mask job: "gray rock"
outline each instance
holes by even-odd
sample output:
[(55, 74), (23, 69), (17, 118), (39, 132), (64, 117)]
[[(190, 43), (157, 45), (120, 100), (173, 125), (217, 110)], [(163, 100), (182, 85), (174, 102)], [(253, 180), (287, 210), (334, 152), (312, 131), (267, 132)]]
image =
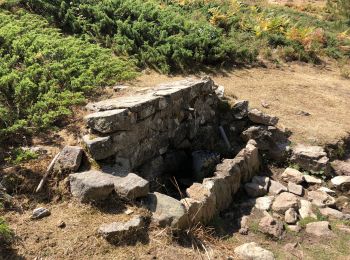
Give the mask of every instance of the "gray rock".
[(281, 238), (284, 229), (283, 222), (272, 217), (267, 215), (268, 216), (263, 217), (259, 223), (259, 230), (263, 233), (271, 236), (275, 238)]
[(299, 200), (297, 196), (291, 193), (285, 192), (283, 192), (276, 197), (272, 205), (272, 210), (273, 210), (281, 214), (284, 214), (287, 210), (291, 208), (298, 209), (299, 207)]
[(327, 207), (326, 208), (322, 208), (320, 209), (320, 213), (324, 216), (328, 217), (330, 219), (337, 219), (341, 220), (343, 219), (347, 219), (347, 216), (340, 211), (338, 210)]
[(331, 181), (332, 185), (337, 189), (343, 191), (349, 191), (350, 189), (350, 176), (338, 176), (331, 179)]
[(269, 126), (274, 126), (278, 123), (279, 119), (277, 117), (268, 115), (262, 112), (257, 109), (253, 109), (248, 112), (248, 117), (252, 122)]
[(292, 182), (288, 182), (288, 190), (289, 192), (299, 196), (302, 196), (304, 192), (303, 187), (300, 185), (298, 185)]
[(313, 185), (314, 184), (321, 184), (322, 182), (322, 180), (313, 176), (309, 175), (304, 175), (304, 179), (306, 183)]
[(144, 201), (146, 206), (152, 213), (152, 219), (155, 223), (161, 227), (169, 226), (175, 228), (182, 229), (188, 225), (187, 220), (186, 212), (185, 208), (181, 202), (173, 198), (163, 194), (156, 192), (148, 195)]
[(313, 212), (312, 203), (306, 200), (302, 199), (301, 201), (300, 199), (300, 205), (299, 212), (301, 219), (308, 218), (312, 218), (317, 219), (317, 217), (315, 213)]
[(114, 178), (109, 174), (104, 173), (97, 171), (93, 171), (88, 171), (79, 173), (71, 174), (69, 176), (71, 192), (73, 196), (79, 198), (83, 202), (105, 200), (114, 189)]
[(270, 194), (277, 195), (283, 192), (289, 191), (288, 190), (285, 186), (278, 182), (273, 180), (270, 180), (270, 184), (269, 191)]
[(315, 191), (309, 191), (308, 194), (308, 198), (312, 203), (313, 204), (318, 207), (322, 207), (331, 206), (335, 205), (336, 201), (333, 197), (324, 192), (317, 190)]
[(205, 178), (213, 174), (214, 170), (216, 166), (220, 161), (220, 155), (217, 153), (215, 153), (207, 151), (194, 151), (196, 152), (192, 152), (192, 167), (194, 176), (197, 181), (201, 181)]
[(91, 155), (95, 160), (100, 160), (105, 159), (115, 154), (112, 138), (110, 136), (100, 137), (94, 137), (90, 135), (85, 135), (84, 137), (83, 135), (83, 140)]
[(307, 146), (299, 144), (295, 147), (294, 147), (291, 159), (292, 162), (297, 164), (303, 169), (310, 172), (317, 173), (329, 174), (330, 170), (329, 159), (326, 153), (322, 147), (318, 146)]
[(234, 252), (237, 255), (242, 259), (245, 260), (274, 260), (275, 258), (272, 252), (263, 248), (259, 247), (257, 243), (253, 242), (249, 243), (247, 243), (235, 248)]
[(330, 228), (329, 222), (327, 221), (321, 221), (317, 222), (313, 222), (306, 225), (306, 233), (313, 234), (311, 235), (326, 237), (330, 237), (334, 235)]
[(336, 174), (342, 176), (340, 175), (350, 176), (350, 159), (348, 159), (343, 161), (339, 160), (336, 160), (331, 163), (331, 165), (334, 170)]
[(264, 197), (256, 198), (254, 207), (256, 208), (263, 211), (268, 211), (271, 207), (274, 197), (275, 196), (266, 196)]
[(133, 173), (128, 173), (127, 175), (123, 176), (117, 176), (117, 179), (115, 179), (114, 184), (115, 189), (116, 193), (120, 196), (128, 199), (133, 200), (137, 198), (146, 197), (149, 192), (149, 183), (148, 181)]
[(342, 196), (344, 195), (337, 197), (336, 202), (336, 208), (340, 210), (342, 210), (348, 208), (350, 204), (350, 198), (346, 196)]
[(298, 218), (298, 214), (294, 208), (292, 208), (288, 209), (285, 213), (285, 217), (284, 219), (287, 224), (295, 224), (297, 222)]
[(293, 182), (297, 184), (299, 184), (303, 182), (304, 181), (304, 177), (302, 173), (295, 169), (291, 168), (287, 168), (282, 174), (281, 176), (282, 180), (286, 181), (287, 182)]
[(59, 155), (54, 163), (53, 170), (56, 172), (74, 172), (78, 170), (80, 166), (82, 159), (83, 154), (83, 150), (81, 147), (75, 146), (65, 146), (61, 151)]
[(232, 109), (234, 118), (238, 120), (240, 120), (248, 116), (248, 110), (249, 102), (245, 100), (240, 100), (242, 101), (236, 101), (236, 103), (234, 104)]
[(133, 237), (137, 237), (143, 231), (145, 227), (144, 219), (140, 216), (135, 216), (130, 220), (124, 223), (120, 222), (115, 222), (108, 224), (103, 224), (99, 227), (98, 232), (98, 233), (108, 241), (112, 243), (116, 243), (120, 242), (124, 240), (127, 240)]
[(51, 212), (47, 209), (43, 207), (38, 208), (34, 209), (32, 214), (31, 219), (35, 220), (43, 218), (51, 215)]

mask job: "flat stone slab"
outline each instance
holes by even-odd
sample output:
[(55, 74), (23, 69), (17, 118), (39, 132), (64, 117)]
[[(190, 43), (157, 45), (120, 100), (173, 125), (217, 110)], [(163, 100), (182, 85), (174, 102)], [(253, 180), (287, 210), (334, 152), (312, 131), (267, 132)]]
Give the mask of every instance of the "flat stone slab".
[(335, 205), (336, 201), (334, 198), (325, 192), (317, 190), (315, 191), (309, 191), (308, 194), (308, 198), (312, 203), (313, 204), (318, 207), (322, 207), (331, 206)]
[(169, 226), (175, 228), (182, 229), (187, 225), (187, 221), (186, 212), (185, 208), (181, 202), (173, 198), (163, 194), (156, 192), (155, 193), (151, 193), (146, 197), (144, 201), (145, 205), (152, 213), (152, 219), (155, 223), (161, 227)]
[(286, 187), (280, 183), (276, 181), (272, 180), (270, 180), (270, 184), (269, 191), (270, 194), (277, 195), (283, 192), (284, 192), (288, 191), (287, 187)]
[(287, 168), (282, 174), (281, 177), (284, 181), (288, 182), (292, 182), (298, 184), (302, 183), (304, 181), (304, 177), (302, 173), (299, 171), (295, 169), (291, 168)]
[(236, 255), (238, 255), (241, 259), (246, 260), (274, 260), (275, 258), (272, 252), (261, 247), (256, 243), (254, 242), (250, 242), (252, 243), (247, 243), (240, 246), (236, 247), (234, 251)]
[(141, 177), (133, 173), (129, 173), (125, 176), (121, 177), (118, 176), (116, 180), (114, 182), (114, 186), (117, 193), (119, 195), (128, 199), (133, 200), (137, 198), (144, 197), (149, 193), (149, 182)]
[(297, 196), (291, 193), (287, 192), (283, 192), (276, 197), (272, 205), (272, 210), (273, 210), (279, 213), (284, 214), (287, 210), (291, 208), (298, 209), (299, 207), (299, 200)]
[(108, 241), (112, 243), (123, 242), (121, 241), (126, 240), (139, 235), (140, 231), (144, 229), (144, 219), (140, 216), (135, 216), (130, 220), (126, 222), (115, 222), (108, 224), (103, 224), (99, 227), (98, 232), (98, 233)]
[(328, 221), (320, 221), (318, 222), (313, 222), (306, 225), (306, 233), (308, 233), (316, 236), (325, 237), (333, 236), (335, 234), (331, 231), (330, 226)]
[(336, 188), (343, 191), (349, 191), (350, 189), (350, 176), (338, 176), (331, 179), (331, 181), (332, 185)]
[(252, 122), (269, 126), (274, 126), (278, 123), (279, 119), (275, 116), (271, 116), (267, 114), (266, 114), (261, 111), (257, 109), (253, 109), (248, 112), (248, 117)]
[(78, 170), (80, 166), (82, 159), (83, 153), (84, 153), (82, 148), (77, 146), (65, 146), (61, 151), (59, 155), (54, 163), (53, 170), (56, 172), (74, 172)]

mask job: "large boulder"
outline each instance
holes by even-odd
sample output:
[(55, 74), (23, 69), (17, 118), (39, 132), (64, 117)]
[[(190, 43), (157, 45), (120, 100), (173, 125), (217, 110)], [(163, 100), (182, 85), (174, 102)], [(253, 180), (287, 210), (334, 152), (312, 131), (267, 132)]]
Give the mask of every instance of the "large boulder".
[(287, 182), (293, 182), (297, 184), (299, 184), (303, 182), (304, 181), (304, 177), (302, 173), (299, 171), (295, 169), (291, 168), (287, 168), (282, 174), (281, 176), (282, 180), (286, 181)]
[(272, 252), (270, 252), (270, 251), (260, 247), (257, 243), (253, 242), (249, 243), (247, 243), (240, 246), (236, 247), (234, 251), (236, 255), (238, 255), (241, 259), (246, 260), (274, 260), (275, 258)]
[(291, 193), (287, 192), (283, 192), (276, 197), (272, 205), (272, 209), (277, 212), (281, 214), (284, 214), (287, 210), (291, 208), (298, 209), (299, 207), (299, 200), (297, 196)]
[(278, 239), (281, 238), (284, 229), (283, 222), (272, 217), (268, 215), (264, 217), (263, 217), (259, 223), (259, 230), (263, 233)]
[(82, 172), (80, 173), (70, 174), (69, 178), (70, 182), (70, 189), (73, 196), (79, 198), (82, 202), (95, 201), (103, 200), (107, 198), (114, 189), (114, 184), (113, 177), (109, 174), (104, 173), (97, 171), (90, 171)]
[(320, 237), (330, 237), (334, 235), (335, 234), (331, 231), (330, 226), (328, 221), (320, 221), (318, 222), (307, 223), (305, 232)]
[(144, 201), (146, 208), (152, 212), (152, 221), (161, 227), (169, 226), (173, 228), (177, 228), (180, 229), (184, 228), (188, 225), (186, 211), (184, 205), (179, 201), (169, 196), (156, 192), (148, 194)]
[(339, 190), (344, 191), (349, 191), (350, 189), (350, 176), (338, 176), (331, 179), (331, 181), (332, 185)]
[(327, 154), (322, 147), (318, 146), (308, 146), (300, 144), (293, 148), (293, 150), (291, 160), (291, 161), (299, 166), (303, 169), (310, 172), (314, 173), (318, 173), (329, 174), (330, 170), (329, 157), (328, 159)]
[(309, 191), (308, 194), (308, 198), (312, 203), (313, 204), (318, 207), (322, 207), (331, 206), (335, 205), (336, 201), (334, 198), (325, 192), (317, 190), (315, 191)]
[(55, 162), (54, 163), (53, 170), (56, 172), (74, 172), (78, 170), (80, 166), (82, 159), (83, 154), (83, 150), (81, 147), (75, 146), (65, 146), (61, 151), (58, 156)]
[(251, 109), (248, 113), (248, 118), (254, 123), (261, 124), (269, 126), (274, 126), (278, 123), (279, 119), (275, 116), (271, 116), (267, 114), (266, 114), (261, 111), (257, 109)]
[(98, 232), (104, 238), (111, 243), (117, 243), (129, 240), (132, 238), (137, 238), (143, 230), (145, 226), (144, 220), (143, 217), (139, 216), (135, 216), (130, 220), (126, 222), (115, 222), (108, 224), (103, 224), (99, 227)]

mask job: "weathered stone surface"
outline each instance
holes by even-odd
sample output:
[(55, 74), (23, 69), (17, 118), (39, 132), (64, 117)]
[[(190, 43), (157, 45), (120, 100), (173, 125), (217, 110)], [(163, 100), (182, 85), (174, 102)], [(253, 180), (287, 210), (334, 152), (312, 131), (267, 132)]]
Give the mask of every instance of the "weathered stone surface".
[(249, 140), (245, 148), (241, 150), (233, 160), (236, 165), (240, 168), (241, 176), (241, 183), (245, 183), (252, 179), (253, 176), (259, 171), (260, 167), (260, 161), (258, 148), (256, 146), (256, 142), (253, 140)]
[(317, 236), (327, 237), (332, 236), (334, 235), (330, 228), (329, 222), (327, 221), (321, 221), (317, 222), (313, 222), (306, 225), (306, 233), (308, 233)]
[(272, 209), (277, 212), (281, 214), (283, 214), (290, 208), (298, 209), (299, 207), (299, 201), (298, 197), (291, 193), (285, 192), (283, 192), (276, 197), (272, 205)]
[(302, 196), (304, 192), (303, 187), (300, 185), (298, 185), (292, 182), (288, 182), (288, 190), (289, 192), (299, 196)]
[(129, 130), (136, 122), (136, 115), (127, 109), (116, 109), (114, 110), (110, 110), (99, 112), (94, 113), (89, 115), (85, 117), (85, 121), (86, 121), (88, 126), (94, 130), (104, 134), (112, 133), (118, 131)]
[(241, 101), (236, 101), (234, 105), (233, 106), (232, 110), (234, 118), (240, 120), (248, 116), (248, 110), (249, 102), (245, 100), (239, 100)]
[(244, 216), (241, 218), (240, 225), (239, 233), (243, 235), (247, 235), (249, 231), (248, 221), (249, 217), (248, 216)]
[(336, 195), (336, 192), (335, 191), (330, 189), (326, 187), (320, 187), (318, 190), (326, 193), (330, 195)]
[(268, 216), (263, 217), (259, 223), (259, 230), (262, 232), (275, 238), (281, 238), (284, 229), (283, 222), (272, 217), (267, 215)]
[(288, 225), (288, 229), (293, 232), (298, 233), (301, 231), (301, 226), (298, 224), (294, 225)]
[(344, 191), (349, 191), (350, 189), (350, 176), (338, 176), (331, 179), (331, 181), (332, 185), (339, 190)]
[(310, 217), (311, 218), (317, 219), (317, 217), (315, 213), (313, 212), (312, 203), (306, 200), (302, 199), (300, 201), (300, 205), (299, 212), (301, 219), (308, 218)]
[(336, 200), (336, 208), (340, 210), (342, 210), (348, 208), (350, 204), (350, 198), (346, 196), (342, 195), (343, 196), (339, 196)]
[(34, 209), (32, 214), (31, 219), (35, 220), (43, 218), (51, 215), (51, 212), (47, 209), (43, 207), (38, 208)]
[(247, 141), (251, 139), (255, 140), (260, 151), (264, 152), (268, 157), (275, 160), (280, 161), (285, 159), (288, 153), (289, 145), (289, 141), (285, 133), (281, 132), (280, 130), (275, 127), (269, 126), (263, 126), (251, 126), (246, 130), (242, 132), (241, 136), (243, 140)]
[(163, 194), (156, 192), (148, 195), (144, 201), (146, 206), (152, 213), (152, 221), (161, 227), (170, 226), (170, 227), (182, 229), (188, 225), (187, 220), (186, 211), (184, 205), (179, 201), (173, 198)]
[(320, 213), (324, 216), (328, 217), (330, 219), (347, 219), (348, 217), (347, 215), (342, 213), (341, 211), (327, 207), (326, 208), (322, 208), (320, 209)]
[(297, 184), (299, 184), (303, 182), (304, 181), (304, 177), (302, 173), (295, 169), (291, 168), (287, 168), (282, 174), (281, 177), (284, 181), (289, 182), (293, 182)]
[(133, 200), (137, 198), (144, 197), (149, 193), (149, 183), (148, 181), (133, 173), (128, 173), (127, 175), (123, 176), (119, 176), (113, 181), (116, 193), (122, 197)]
[(285, 213), (285, 215), (284, 219), (287, 224), (295, 224), (297, 222), (298, 218), (298, 214), (294, 208), (292, 208), (288, 209)]
[(80, 173), (70, 174), (69, 178), (70, 182), (70, 186), (71, 192), (73, 196), (79, 198), (83, 202), (92, 201), (96, 201), (106, 199), (110, 193), (114, 190), (114, 178), (109, 174), (104, 173), (97, 171), (90, 171), (82, 172)]
[(268, 211), (271, 207), (274, 197), (275, 196), (266, 196), (264, 197), (256, 198), (254, 207), (256, 208), (263, 211)]
[(309, 191), (308, 194), (308, 198), (312, 203), (313, 204), (318, 207), (322, 207), (331, 206), (335, 205), (335, 199), (326, 193), (318, 190), (316, 191)]
[(257, 109), (253, 109), (248, 112), (248, 117), (251, 121), (255, 123), (260, 124), (271, 126), (275, 126), (278, 122), (279, 120), (277, 117), (268, 115), (262, 112)]
[(263, 185), (262, 187), (260, 184), (251, 182), (252, 183), (248, 183), (244, 184), (244, 188), (248, 196), (255, 198), (255, 197), (259, 197), (264, 196), (267, 192)]
[(95, 160), (100, 160), (105, 159), (115, 154), (112, 138), (110, 136), (102, 137), (94, 137), (89, 135), (85, 135), (84, 137), (83, 135), (83, 140), (87, 147), (90, 153)]
[(73, 172), (77, 171), (80, 166), (83, 154), (83, 150), (81, 147), (75, 146), (65, 146), (61, 151), (59, 155), (54, 163), (53, 170), (57, 172)]
[(330, 169), (329, 160), (326, 153), (322, 147), (316, 146), (307, 146), (299, 144), (295, 148), (294, 146), (293, 153), (291, 159), (292, 162), (297, 164), (303, 169), (311, 172), (318, 173), (322, 172), (327, 175), (330, 171)]
[(214, 170), (216, 166), (220, 161), (220, 155), (217, 153), (206, 151), (194, 151), (196, 152), (192, 152), (192, 167), (194, 176), (197, 181), (201, 181), (205, 178), (213, 174)]
[(124, 223), (120, 222), (115, 222), (108, 224), (103, 224), (99, 227), (98, 232), (98, 233), (108, 241), (112, 243), (117, 243), (131, 238), (132, 237), (137, 237), (139, 234), (144, 228), (144, 221), (143, 217), (139, 216), (135, 216), (130, 220)]
[(313, 176), (309, 175), (304, 175), (304, 179), (306, 183), (313, 185), (314, 184), (321, 184), (322, 182), (322, 180)]
[(350, 176), (350, 159), (348, 159), (343, 161), (339, 160), (336, 160), (331, 163), (331, 165), (334, 170), (336, 174), (342, 176), (340, 175)]
[(289, 191), (288, 190), (285, 186), (278, 182), (273, 180), (270, 180), (270, 184), (269, 191), (270, 194), (277, 195), (283, 192)]
[(245, 260), (274, 260), (275, 258), (272, 252), (258, 246), (258, 244), (254, 242), (250, 242), (252, 243), (247, 243), (235, 248), (234, 252), (237, 255), (242, 259)]

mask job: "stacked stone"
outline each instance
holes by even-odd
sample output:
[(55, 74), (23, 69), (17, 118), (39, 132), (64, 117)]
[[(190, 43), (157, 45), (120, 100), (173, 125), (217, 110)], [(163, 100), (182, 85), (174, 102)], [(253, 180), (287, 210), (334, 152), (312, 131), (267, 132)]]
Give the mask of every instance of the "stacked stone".
[(99, 160), (114, 156), (117, 163), (127, 170), (133, 170), (152, 160), (166, 153), (169, 148), (177, 149), (184, 143), (190, 143), (196, 136), (200, 127), (210, 124), (216, 120), (215, 116), (218, 99), (215, 93), (215, 83), (210, 79), (193, 80), (192, 78), (180, 81), (161, 85), (144, 94), (124, 97), (119, 97), (86, 105), (89, 110), (95, 112), (84, 118), (92, 133), (83, 137), (84, 141), (94, 159)]
[(217, 165), (214, 177), (204, 179), (202, 183), (195, 183), (190, 187), (186, 191), (188, 197), (181, 200), (187, 211), (189, 221), (189, 225), (200, 222), (204, 224), (208, 223), (217, 213), (227, 208), (233, 200), (234, 195), (238, 190), (241, 183), (245, 183), (258, 173), (260, 168), (260, 164), (259, 153), (255, 141), (250, 140), (244, 149), (242, 149), (234, 159), (225, 159), (222, 163)]

